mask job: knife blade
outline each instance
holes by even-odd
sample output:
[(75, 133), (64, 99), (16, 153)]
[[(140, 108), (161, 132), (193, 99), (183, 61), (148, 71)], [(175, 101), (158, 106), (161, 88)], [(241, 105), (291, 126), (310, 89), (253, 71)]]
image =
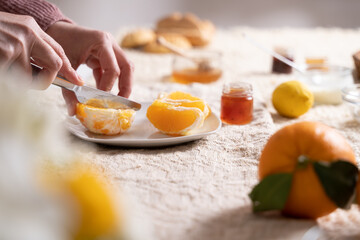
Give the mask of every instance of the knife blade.
[[(93, 98), (97, 99), (104, 100), (104, 103), (111, 102), (120, 103), (125, 105), (137, 111), (141, 109), (141, 104), (123, 97), (119, 96), (94, 88), (87, 86), (79, 86), (72, 83), (63, 77), (58, 74), (52, 84), (66, 89), (74, 92), (79, 102), (84, 103)], [(31, 64), (33, 70), (33, 74), (35, 74), (43, 68), (31, 62)]]
[(84, 103), (86, 103), (87, 100), (95, 98), (96, 99), (104, 100), (123, 104), (137, 111), (141, 109), (141, 104), (123, 97), (115, 95), (98, 89), (87, 86), (79, 86), (72, 83), (67, 80), (61, 76), (58, 75), (55, 79), (52, 84), (66, 89), (74, 92), (79, 102)]

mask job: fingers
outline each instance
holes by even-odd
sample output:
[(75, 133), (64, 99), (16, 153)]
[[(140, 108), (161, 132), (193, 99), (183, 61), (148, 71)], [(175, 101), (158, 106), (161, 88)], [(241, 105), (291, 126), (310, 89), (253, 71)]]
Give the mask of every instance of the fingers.
[(59, 71), (66, 79), (78, 85), (84, 85), (83, 81), (73, 68), (62, 47), (53, 39), (50, 36), (43, 32), (42, 35), (43, 40), (53, 49), (60, 58), (62, 61), (62, 66), (60, 70)]
[(32, 68), (27, 54), (23, 53), (21, 53), (21, 54), (12, 64), (9, 70), (14, 76), (21, 79), (21, 81), (20, 82), (24, 84), (26, 87), (30, 87), (32, 85), (32, 81), (31, 81), (33, 77), (32, 72)]
[(78, 101), (74, 93), (68, 90), (64, 89), (62, 89), (62, 93), (65, 100), (68, 112), (69, 115), (71, 116), (75, 115), (76, 111), (76, 106), (78, 102)]
[(117, 63), (117, 61), (113, 50), (112, 45), (105, 42), (96, 52), (96, 57), (98, 58), (102, 72), (101, 79), (98, 88), (105, 91), (110, 91), (112, 88), (117, 78), (119, 77), (120, 73), (120, 69)]
[(35, 63), (44, 68), (39, 74), (37, 78), (38, 81), (33, 83), (37, 86), (35, 87), (42, 89), (47, 88), (54, 79), (58, 72), (59, 72), (70, 81), (76, 84), (82, 84), (82, 81), (75, 71), (72, 67), (62, 48), (57, 42), (44, 32), (32, 17), (24, 15), (19, 15), (0, 12), (0, 62), (1, 70), (6, 71), (16, 69), (17, 72), (25, 73), (25, 76), (30, 75), (28, 79), (32, 79), (31, 73), (30, 60), (31, 56), (35, 61)]
[(31, 50), (31, 55), (34, 60), (37, 64), (43, 68), (36, 77), (36, 81), (34, 83), (34, 87), (38, 89), (46, 89), (52, 82), (55, 78), (58, 72), (61, 68), (63, 64), (62, 60), (50, 45), (40, 39), (40, 40), (35, 41), (33, 46)]
[(96, 87), (99, 88), (103, 72), (101, 68), (95, 68), (94, 70), (93, 68), (93, 73), (96, 83)]
[(30, 63), (30, 59), (28, 57), (28, 43), (23, 41), (15, 36), (8, 33), (1, 32), (0, 33), (0, 71), (11, 71), (12, 74), (16, 74), (20, 78), (30, 81), (32, 79)]
[(91, 68), (93, 71), (93, 75), (95, 79), (96, 83), (96, 87), (99, 88), (100, 83), (103, 71), (102, 71), (99, 60), (96, 58), (92, 56), (90, 56), (87, 60), (86, 62), (87, 66)]
[(120, 47), (116, 44), (115, 43), (113, 47), (114, 49), (115, 55), (117, 59), (117, 61), (120, 67), (121, 73), (119, 79), (118, 86), (119, 84), (119, 93), (118, 95), (125, 97), (129, 97), (131, 92), (132, 82), (132, 77), (134, 68), (132, 63), (127, 59), (124, 53)]
[(95, 54), (89, 57), (86, 62), (89, 67), (93, 69), (93, 73), (96, 80), (97, 86), (100, 90), (110, 91), (116, 79), (120, 80), (119, 81), (119, 95), (127, 97), (131, 94), (132, 76), (133, 68), (131, 63), (126, 57), (124, 53), (120, 47), (113, 41), (106, 41), (99, 45), (97, 50), (96, 48)]

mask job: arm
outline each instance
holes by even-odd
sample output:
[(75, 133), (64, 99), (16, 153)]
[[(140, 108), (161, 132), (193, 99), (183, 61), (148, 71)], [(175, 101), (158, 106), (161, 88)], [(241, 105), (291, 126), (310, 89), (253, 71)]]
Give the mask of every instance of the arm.
[(72, 21), (63, 15), (59, 9), (54, 5), (46, 1), (42, 0), (0, 0), (0, 11), (16, 14), (23, 15), (27, 15), (33, 17), (37, 23), (38, 23), (42, 30), (47, 31), (48, 27), (55, 23), (59, 21), (72, 22)]
[[(32, 17), (23, 15), (19, 15), (3, 12), (0, 11), (0, 71), (10, 72), (17, 75), (21, 74), (18, 79), (32, 80), (31, 83), (34, 88), (44, 89), (48, 87), (54, 79), (58, 72), (76, 84), (81, 84), (81, 81), (72, 67), (61, 46), (53, 39), (43, 31)], [(43, 68), (37, 76), (33, 77), (30, 62), (32, 61)], [(21, 81), (24, 83), (27, 81)]]
[[(71, 65), (62, 48), (57, 42), (44, 32), (48, 27), (58, 21), (72, 22), (64, 16), (56, 6), (42, 0), (0, 0), (0, 70), (5, 71), (13, 71), (20, 72), (26, 79), (33, 80), (33, 87), (43, 89), (49, 86), (57, 74), (59, 72), (75, 84), (82, 84), (82, 82)], [(31, 59), (38, 65), (44, 68), (36, 77), (32, 77), (32, 71), (30, 65)]]
[[(118, 79), (119, 95), (127, 97), (130, 96), (133, 66), (124, 53), (110, 34), (104, 32), (86, 28), (73, 24), (70, 20), (63, 16), (59, 9), (55, 6), (43, 0), (0, 0), (0, 9), (19, 14), (25, 14), (33, 16), (34, 18), (51, 39), (53, 39), (59, 44), (62, 51), (64, 51), (68, 60), (63, 62), (68, 65), (69, 59), (71, 64), (75, 69), (81, 64), (87, 64), (93, 71), (96, 82), (98, 88), (109, 92)], [(75, 107), (77, 100), (74, 95), (65, 91), (64, 96), (71, 116), (75, 113)], [(63, 74), (67, 78), (75, 83), (80, 83), (80, 80), (76, 81)]]

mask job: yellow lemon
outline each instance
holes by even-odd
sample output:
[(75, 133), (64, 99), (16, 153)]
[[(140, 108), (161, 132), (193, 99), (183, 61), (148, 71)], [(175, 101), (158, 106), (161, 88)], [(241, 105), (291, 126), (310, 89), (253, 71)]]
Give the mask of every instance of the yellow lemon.
[(314, 100), (314, 98), (312, 93), (305, 85), (298, 81), (292, 80), (294, 81), (288, 81), (281, 84), (274, 90), (272, 97), (272, 102), (274, 107), (280, 115), (287, 117), (294, 118), (298, 117), (302, 115), (308, 111), (312, 107)]

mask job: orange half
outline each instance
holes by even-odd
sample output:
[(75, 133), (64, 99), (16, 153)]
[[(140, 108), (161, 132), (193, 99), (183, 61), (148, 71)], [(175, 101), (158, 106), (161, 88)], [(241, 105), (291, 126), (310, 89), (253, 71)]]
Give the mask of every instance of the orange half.
[(126, 108), (124, 105), (112, 102), (107, 102), (102, 100), (96, 99), (91, 99), (84, 104), (80, 103), (77, 103), (76, 116), (85, 127), (91, 132), (99, 134), (110, 135), (115, 135), (120, 134), (124, 132), (129, 129), (134, 119), (135, 113), (133, 109)]
[(152, 124), (160, 131), (167, 134), (172, 135), (186, 135), (190, 134), (194, 130), (200, 128), (203, 124), (205, 119), (210, 113), (210, 109), (204, 100), (193, 96), (189, 94), (177, 91), (169, 94), (161, 94), (159, 98), (154, 101), (149, 107), (147, 111), (147, 117)]
[(179, 106), (186, 107), (194, 107), (199, 108), (204, 114), (206, 119), (208, 117), (210, 113), (211, 113), (210, 108), (203, 99), (196, 97), (195, 97), (190, 94), (179, 91), (176, 91), (169, 94), (161, 94), (160, 99), (164, 100), (170, 103), (177, 103), (181, 105)]

